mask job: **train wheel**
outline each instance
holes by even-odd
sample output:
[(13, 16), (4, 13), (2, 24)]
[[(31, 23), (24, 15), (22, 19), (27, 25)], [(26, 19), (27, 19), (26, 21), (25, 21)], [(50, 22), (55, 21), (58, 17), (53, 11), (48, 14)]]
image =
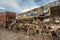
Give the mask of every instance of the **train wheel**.
[(10, 30), (14, 29), (13, 28), (13, 25), (9, 25), (8, 28)]
[(13, 26), (13, 30), (16, 30), (16, 26)]
[(29, 29), (29, 34), (35, 34), (34, 29), (32, 28)]
[(58, 38), (59, 37), (60, 37), (60, 28), (56, 30)]

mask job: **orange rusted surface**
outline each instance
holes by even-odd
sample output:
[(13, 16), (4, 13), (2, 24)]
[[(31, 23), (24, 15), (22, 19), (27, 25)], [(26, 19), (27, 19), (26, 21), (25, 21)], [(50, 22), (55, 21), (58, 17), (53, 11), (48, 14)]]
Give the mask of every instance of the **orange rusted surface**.
[(1, 26), (4, 22), (5, 21), (8, 19), (8, 20), (12, 18), (14, 21), (16, 18), (16, 13), (10, 12), (0, 12), (0, 24)]

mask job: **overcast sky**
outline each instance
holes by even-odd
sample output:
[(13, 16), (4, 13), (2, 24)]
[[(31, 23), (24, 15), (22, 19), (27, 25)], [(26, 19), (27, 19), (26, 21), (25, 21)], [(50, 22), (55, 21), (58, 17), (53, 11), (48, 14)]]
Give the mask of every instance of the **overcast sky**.
[(54, 1), (56, 0), (0, 0), (0, 9), (2, 9), (6, 11), (9, 10), (7, 11), (12, 11), (18, 13), (16, 14), (27, 11), (32, 9), (43, 5)]

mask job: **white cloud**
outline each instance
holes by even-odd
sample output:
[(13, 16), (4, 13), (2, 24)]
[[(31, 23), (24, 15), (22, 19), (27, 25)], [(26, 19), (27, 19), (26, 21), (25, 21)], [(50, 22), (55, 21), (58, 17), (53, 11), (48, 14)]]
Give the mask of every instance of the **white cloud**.
[(19, 0), (21, 5), (20, 6), (22, 5), (21, 9), (22, 7), (22, 12), (28, 11), (37, 7), (39, 6), (35, 4), (34, 0), (25, 0), (27, 1), (23, 0)]
[[(7, 9), (8, 8), (8, 10), (11, 10), (12, 11), (14, 10), (15, 12), (24, 12), (32, 9), (35, 8), (41, 5), (38, 5), (34, 2), (35, 0), (0, 0), (0, 5), (2, 7), (2, 9), (6, 8)], [(41, 2), (42, 0), (40, 1)], [(5, 7), (3, 8), (3, 7)], [(51, 0), (52, 1), (52, 0)], [(38, 2), (37, 3), (38, 3)]]
[(10, 7), (11, 8), (7, 10), (9, 10), (13, 9), (17, 11), (22, 12), (30, 10), (33, 8), (37, 7), (37, 6), (34, 2), (34, 0), (0, 0), (0, 6), (6, 7)]
[(0, 9), (6, 10), (5, 9), (4, 7), (0, 7)]
[(0, 7), (0, 12), (5, 12), (5, 8), (4, 7)]
[(7, 6), (11, 7), (11, 8), (16, 10), (20, 10), (20, 8), (17, 2), (17, 0), (0, 0), (1, 5), (0, 3), (0, 5)]
[(27, 8), (21, 11), (23, 12), (31, 10), (40, 6), (35, 6), (37, 7)]

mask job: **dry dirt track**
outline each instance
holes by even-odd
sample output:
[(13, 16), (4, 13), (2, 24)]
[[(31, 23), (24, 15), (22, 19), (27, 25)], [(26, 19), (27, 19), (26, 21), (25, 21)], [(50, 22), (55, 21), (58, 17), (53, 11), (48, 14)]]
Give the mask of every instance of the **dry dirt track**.
[[(32, 36), (32, 35), (28, 35), (22, 32), (15, 32), (16, 31), (9, 30), (4, 28), (0, 28), (0, 40), (58, 40), (56, 37), (52, 37), (52, 39), (51, 39), (51, 36), (42, 36), (39, 33), (38, 35), (34, 35)], [(44, 37), (42, 38), (42, 37)], [(60, 40), (60, 39), (59, 40)]]

